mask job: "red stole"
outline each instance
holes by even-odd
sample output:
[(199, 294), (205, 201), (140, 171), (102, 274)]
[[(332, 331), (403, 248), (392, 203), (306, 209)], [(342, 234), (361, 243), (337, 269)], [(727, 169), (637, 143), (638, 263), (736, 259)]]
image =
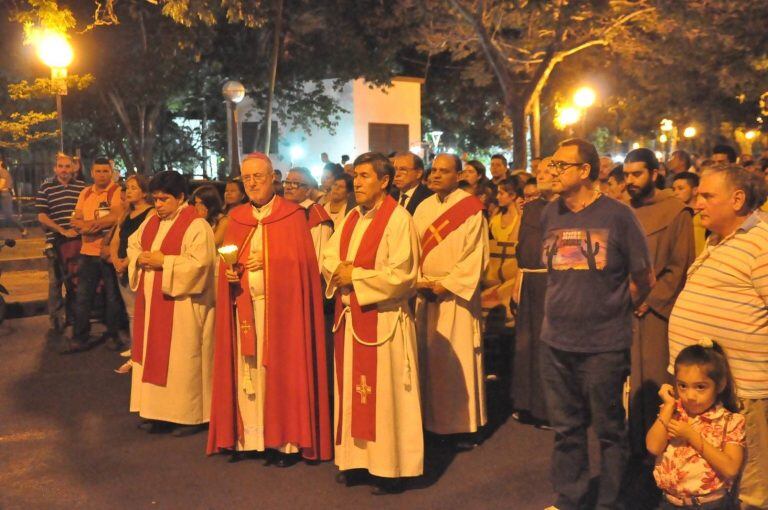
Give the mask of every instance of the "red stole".
[[(261, 357), (266, 368), (264, 415), (264, 440), (266, 448), (278, 448), (288, 443), (298, 445), (304, 458), (316, 460), (329, 460), (332, 454), (325, 353), (323, 346), (324, 324), (318, 266), (303, 208), (280, 197), (275, 197), (270, 215), (261, 220), (263, 241), (265, 298), (264, 351)], [(238, 362), (236, 341), (239, 328), (242, 355), (256, 355), (256, 338), (252, 299), (246, 270), (239, 283), (231, 284), (226, 279), (226, 265), (222, 262), (220, 266), (216, 306), (216, 316), (212, 407), (207, 450), (209, 454), (224, 449), (234, 449), (244, 436), (242, 419), (239, 412), (237, 378)], [(250, 254), (250, 240), (259, 222), (253, 217), (251, 205), (245, 204), (232, 210), (223, 243), (240, 246), (238, 261), (244, 263)]]
[(319, 204), (314, 203), (306, 209), (307, 213), (307, 217), (308, 225), (310, 229), (314, 228), (314, 227), (323, 223), (327, 223), (333, 228), (333, 222), (331, 218), (325, 208)]
[(470, 195), (456, 203), (436, 219), (428, 228), (425, 232), (421, 240), (421, 265), (426, 259), (428, 254), (436, 247), (452, 232), (462, 225), (466, 220), (484, 209), (482, 202), (474, 196)]
[[(371, 441), (376, 440), (377, 345), (364, 345), (353, 338), (352, 367), (352, 382), (355, 386), (353, 391), (360, 396), (352, 398), (352, 414), (351, 433), (353, 438)], [(364, 233), (353, 262), (354, 266), (373, 270), (378, 249), (386, 227), (398, 203), (388, 194), (370, 224)], [(378, 344), (377, 324), (378, 318), (377, 304), (372, 304), (361, 307), (353, 290), (349, 295), (353, 334), (366, 343)], [(345, 335), (344, 320), (341, 316), (343, 309), (340, 293), (337, 292), (335, 322), (339, 326), (334, 337), (337, 380), (339, 388), (338, 408), (339, 412), (336, 443), (340, 445), (341, 435), (344, 386), (344, 339)], [(360, 216), (359, 209), (355, 209), (348, 216), (342, 230), (340, 241), (340, 260), (346, 260), (352, 234)]]
[[(139, 285), (136, 294), (131, 359), (144, 365), (142, 381), (160, 386), (166, 386), (172, 335), (175, 299), (162, 294), (162, 270), (156, 270), (151, 293), (150, 320), (145, 339), (144, 332), (145, 317), (144, 270), (139, 274)], [(189, 226), (198, 216), (193, 206), (187, 206), (181, 210), (161, 243), (160, 250), (164, 255), (180, 255), (184, 236)], [(141, 246), (143, 251), (150, 251), (160, 226), (160, 218), (154, 214), (148, 221), (141, 238)]]

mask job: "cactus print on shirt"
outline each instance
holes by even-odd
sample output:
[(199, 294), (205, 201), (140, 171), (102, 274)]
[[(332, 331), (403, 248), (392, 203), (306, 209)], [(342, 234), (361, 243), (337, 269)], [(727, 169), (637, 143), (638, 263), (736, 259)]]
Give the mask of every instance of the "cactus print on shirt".
[(571, 269), (578, 270), (603, 270), (607, 264), (607, 247), (609, 243), (609, 229), (578, 229), (576, 230), (554, 230), (549, 232), (544, 244), (544, 258), (543, 263), (549, 268), (559, 271)]

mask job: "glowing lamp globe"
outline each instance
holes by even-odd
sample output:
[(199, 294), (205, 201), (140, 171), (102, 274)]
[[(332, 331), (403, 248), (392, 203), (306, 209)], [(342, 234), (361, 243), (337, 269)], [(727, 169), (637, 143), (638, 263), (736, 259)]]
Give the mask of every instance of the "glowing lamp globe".
[(697, 132), (696, 128), (692, 126), (689, 126), (685, 128), (683, 132), (683, 136), (686, 138), (692, 138), (696, 136)]
[(572, 125), (579, 121), (581, 114), (579, 110), (575, 108), (571, 107), (565, 107), (560, 112), (559, 119), (559, 123), (564, 126)]
[(243, 84), (234, 80), (230, 80), (223, 84), (222, 90), (222, 94), (226, 100), (230, 101), (234, 103), (239, 103), (244, 99), (245, 95), (245, 88)]
[(37, 55), (46, 65), (52, 68), (66, 68), (73, 61), (73, 50), (67, 39), (63, 34), (52, 32), (47, 32), (37, 40)]
[(582, 87), (575, 92), (573, 100), (575, 105), (580, 108), (584, 109), (588, 108), (593, 105), (596, 99), (596, 94), (594, 90), (588, 87)]
[(750, 130), (745, 133), (745, 138), (750, 141), (755, 139), (757, 136), (757, 131), (753, 130)]

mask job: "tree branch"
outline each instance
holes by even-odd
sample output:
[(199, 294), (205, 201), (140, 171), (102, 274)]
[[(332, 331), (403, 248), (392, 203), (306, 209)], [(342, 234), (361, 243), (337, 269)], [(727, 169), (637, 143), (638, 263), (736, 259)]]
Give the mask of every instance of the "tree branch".
[[(505, 58), (494, 44), (481, 19), (475, 15), (465, 6), (458, 0), (451, 0), (449, 1), (473, 28), (478, 36), (480, 46), (498, 79), (505, 100), (509, 100), (511, 96), (511, 90), (509, 82), (509, 74), (504, 62)], [(483, 4), (479, 3), (479, 8), (482, 8)]]

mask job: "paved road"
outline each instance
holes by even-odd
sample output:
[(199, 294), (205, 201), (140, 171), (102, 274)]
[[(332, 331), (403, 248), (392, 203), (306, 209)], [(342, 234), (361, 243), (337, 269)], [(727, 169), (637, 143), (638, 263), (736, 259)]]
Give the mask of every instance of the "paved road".
[(115, 354), (102, 347), (75, 356), (58, 356), (53, 349), (59, 338), (46, 336), (47, 320), (44, 316), (10, 321), (0, 327), (0, 508), (5, 510), (25, 508), (210, 509), (257, 508), (286, 509), (320, 508), (389, 509), (431, 508), (450, 509), (543, 509), (553, 501), (547, 474), (552, 433), (509, 421), (502, 424), (484, 444), (473, 451), (455, 455), (435, 446), (428, 451), (427, 474), (402, 495), (374, 497), (364, 485), (346, 488), (333, 482), (336, 471), (332, 463), (309, 465), (302, 463), (287, 469), (263, 466), (264, 460), (250, 459), (231, 465), (224, 456), (204, 456), (205, 434), (179, 439), (166, 434), (150, 435), (137, 429), (138, 418), (128, 413), (129, 377), (114, 374), (111, 370), (121, 362)]

